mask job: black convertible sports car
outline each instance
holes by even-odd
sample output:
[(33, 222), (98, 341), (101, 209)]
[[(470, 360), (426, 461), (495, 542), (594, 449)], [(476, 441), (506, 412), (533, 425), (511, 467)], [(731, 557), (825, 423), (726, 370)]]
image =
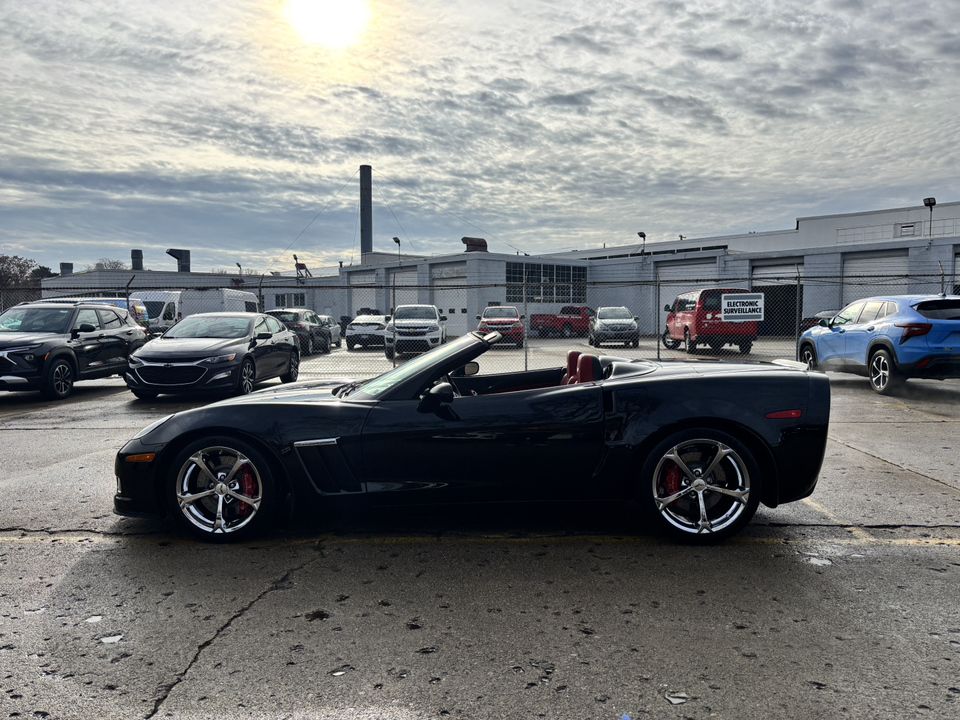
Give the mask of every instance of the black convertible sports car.
[(173, 515), (202, 537), (224, 540), (245, 538), (284, 513), (294, 521), (312, 518), (331, 504), (357, 500), (375, 505), (512, 501), (636, 500), (643, 517), (671, 535), (704, 543), (728, 538), (749, 522), (760, 502), (770, 507), (807, 497), (816, 485), (826, 445), (830, 403), (829, 381), (823, 374), (808, 372), (798, 363), (658, 362), (569, 353), (567, 367), (501, 374), (480, 374), (477, 358), (500, 339), (500, 334), (472, 332), (368, 381), (301, 383), (263, 391), (168, 416), (141, 431), (117, 453), (115, 513), (133, 516)]

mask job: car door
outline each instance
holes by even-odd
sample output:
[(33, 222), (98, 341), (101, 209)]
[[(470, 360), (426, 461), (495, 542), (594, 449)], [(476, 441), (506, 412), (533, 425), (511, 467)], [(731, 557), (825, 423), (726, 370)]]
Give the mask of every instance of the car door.
[(846, 326), (844, 349), (845, 364), (850, 368), (865, 369), (867, 364), (867, 348), (876, 335), (877, 321), (878, 316), (882, 317), (885, 304), (885, 300), (872, 300), (866, 302), (856, 321)]
[(274, 335), (271, 339), (273, 364), (273, 376), (287, 373), (293, 349), (299, 345), (295, 333), (284, 326), (278, 319), (271, 316), (265, 316), (266, 328)]
[(100, 359), (104, 365), (112, 367), (116, 371), (125, 366), (131, 345), (135, 338), (135, 331), (133, 327), (127, 324), (117, 311), (110, 308), (97, 309), (100, 320), (102, 332), (100, 336), (100, 341), (102, 346)]
[[(101, 341), (102, 330), (98, 311), (90, 308), (79, 309), (71, 327), (76, 333), (76, 338), (71, 342), (77, 362), (78, 377), (86, 378), (97, 377), (111, 373), (102, 360), (103, 345)], [(80, 325), (88, 325), (93, 326), (94, 330), (90, 332), (80, 332)]]
[(858, 301), (845, 308), (833, 318), (829, 325), (816, 335), (816, 346), (818, 364), (822, 367), (840, 369), (847, 365), (845, 348), (847, 327), (856, 321), (865, 305), (865, 301)]
[[(276, 344), (278, 339), (276, 334), (267, 326), (267, 319), (271, 316), (259, 316), (254, 323), (253, 335), (255, 342), (251, 351), (257, 365), (257, 380), (272, 378), (277, 375), (278, 354)], [(273, 335), (268, 339), (256, 339), (261, 333), (270, 333)]]
[(514, 500), (565, 500), (584, 495), (603, 448), (603, 408), (601, 388), (588, 384), (486, 395), (457, 397), (434, 413), (419, 412), (419, 400), (383, 400), (369, 412), (362, 432), (363, 476), (368, 494), (381, 493), (380, 502), (466, 502)]

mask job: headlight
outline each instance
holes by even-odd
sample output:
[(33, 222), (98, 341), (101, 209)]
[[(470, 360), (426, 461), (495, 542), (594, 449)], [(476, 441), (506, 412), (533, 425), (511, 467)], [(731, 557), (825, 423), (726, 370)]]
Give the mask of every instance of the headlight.
[(6, 349), (4, 352), (13, 353), (23, 352), (28, 351), (34, 350), (40, 346), (39, 342), (34, 344), (26, 345)]
[(438, 324), (433, 325), (429, 326), (427, 332), (439, 332), (440, 328)]
[(173, 413), (158, 420), (144, 428), (135, 435), (133, 439), (137, 439), (142, 437), (146, 435), (154, 430), (166, 422), (175, 415)]
[(523, 324), (521, 322), (517, 322), (513, 324), (513, 328), (517, 329), (521, 329), (523, 328)]
[(395, 327), (393, 323), (388, 323), (385, 327), (386, 332), (392, 333), (395, 329)]
[(231, 361), (235, 359), (236, 353), (231, 354), (209, 357), (201, 361), (206, 364), (218, 364)]
[(138, 356), (134, 355), (129, 355), (128, 361), (130, 366), (138, 366), (143, 364), (143, 360), (141, 360)]

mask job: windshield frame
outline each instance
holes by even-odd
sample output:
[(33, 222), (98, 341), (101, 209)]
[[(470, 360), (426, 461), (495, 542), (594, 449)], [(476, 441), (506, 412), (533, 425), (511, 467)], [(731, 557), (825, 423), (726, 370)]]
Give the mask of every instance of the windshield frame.
[[(244, 317), (240, 315), (193, 315), (184, 318), (178, 323), (167, 330), (161, 338), (166, 339), (204, 339), (239, 340), (250, 336), (252, 332), (252, 324), (256, 317)], [(204, 324), (213, 325), (217, 322), (231, 322), (239, 320), (246, 323), (246, 328), (243, 335), (185, 335), (181, 334), (185, 328), (192, 331), (192, 326), (202, 321)]]

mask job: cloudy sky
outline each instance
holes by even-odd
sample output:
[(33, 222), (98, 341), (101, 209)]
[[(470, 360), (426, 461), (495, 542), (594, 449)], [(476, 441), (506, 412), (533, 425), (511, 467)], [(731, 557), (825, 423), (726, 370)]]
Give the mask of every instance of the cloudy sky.
[(606, 0), (163, 0), (0, 0), (0, 253), (22, 255), (54, 268), (72, 261), (78, 270), (102, 257), (129, 261), (131, 248), (142, 248), (148, 269), (177, 269), (166, 248), (188, 248), (196, 271), (242, 266), (260, 271), (292, 269), (292, 252), (314, 267), (359, 261), (359, 165), (374, 167), (374, 248), (393, 252), (398, 235), (405, 251), (432, 254), (458, 253), (461, 235), (485, 236), (492, 251), (538, 253), (634, 242), (642, 229), (650, 241), (789, 228), (797, 217), (916, 205), (932, 194), (941, 202), (960, 200), (960, 4), (954, 0), (732, 0), (610, 2)]

